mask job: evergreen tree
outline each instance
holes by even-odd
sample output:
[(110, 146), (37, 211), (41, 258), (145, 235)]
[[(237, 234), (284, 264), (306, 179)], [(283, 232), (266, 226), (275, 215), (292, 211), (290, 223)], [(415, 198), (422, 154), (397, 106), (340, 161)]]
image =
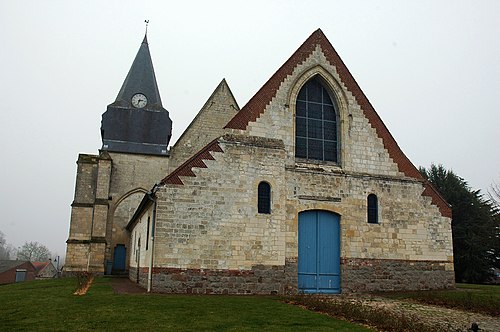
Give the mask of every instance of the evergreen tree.
[(499, 238), (499, 210), (491, 201), (484, 199), (479, 190), (472, 191), (466, 181), (458, 176), (452, 170), (447, 170), (441, 165), (433, 165), (428, 169), (421, 167), (420, 171), (436, 188), (452, 207), (452, 226), (455, 276), (457, 282), (481, 283), (487, 281), (491, 276), (492, 268), (500, 266), (498, 257), (500, 253)]

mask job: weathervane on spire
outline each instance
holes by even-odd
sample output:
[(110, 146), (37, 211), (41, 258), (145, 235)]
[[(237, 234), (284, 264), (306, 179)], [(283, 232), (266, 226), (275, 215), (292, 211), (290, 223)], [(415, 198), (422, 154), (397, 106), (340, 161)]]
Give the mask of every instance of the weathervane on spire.
[(146, 23), (146, 30), (145, 34), (147, 35), (147, 31), (149, 22), (149, 20), (147, 20), (143, 21)]

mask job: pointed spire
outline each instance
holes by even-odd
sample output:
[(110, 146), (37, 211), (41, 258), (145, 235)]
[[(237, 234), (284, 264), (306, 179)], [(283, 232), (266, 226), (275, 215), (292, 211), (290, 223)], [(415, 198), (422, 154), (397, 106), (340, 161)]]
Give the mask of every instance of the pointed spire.
[(132, 97), (139, 92), (147, 97), (147, 105), (144, 109), (162, 109), (162, 104), (157, 84), (147, 38), (147, 31), (143, 40), (137, 54), (121, 88), (115, 101), (111, 106), (132, 107), (131, 102)]
[(145, 34), (143, 41), (115, 101), (107, 107), (106, 111), (102, 116), (101, 126), (102, 150), (118, 152), (158, 155), (168, 155), (168, 145), (171, 137), (172, 123), (167, 110), (162, 107), (161, 101), (147, 40), (147, 35)]

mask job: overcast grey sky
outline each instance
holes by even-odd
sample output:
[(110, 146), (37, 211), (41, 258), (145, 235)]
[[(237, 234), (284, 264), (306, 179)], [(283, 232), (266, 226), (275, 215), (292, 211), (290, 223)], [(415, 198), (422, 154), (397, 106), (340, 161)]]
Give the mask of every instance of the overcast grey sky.
[(315, 29), (321, 27), (404, 152), (417, 167), (440, 162), (467, 180), (472, 188), (486, 190), (493, 181), (500, 181), (499, 127), (500, 55), (500, 1), (423, 1), (235, 1), (46, 1), (0, 0), (0, 145), (2, 156), (0, 167), (0, 205), (2, 213), (0, 228), (9, 243), (17, 247), (28, 241), (39, 241), (59, 255), (64, 255), (73, 197), (78, 153), (96, 153), (100, 147), (100, 116), (115, 99), (144, 36), (144, 19), (150, 19), (148, 38), (163, 103), (173, 121), (172, 145), (194, 117), (220, 81), (226, 78), (240, 106), (244, 105)]

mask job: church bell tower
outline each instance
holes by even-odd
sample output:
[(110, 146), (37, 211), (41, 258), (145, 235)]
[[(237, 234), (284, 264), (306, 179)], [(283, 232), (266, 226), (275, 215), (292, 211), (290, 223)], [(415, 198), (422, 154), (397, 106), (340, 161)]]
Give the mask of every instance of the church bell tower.
[(163, 108), (156, 80), (146, 35), (142, 43), (115, 101), (107, 107), (107, 111), (102, 116), (101, 128), (102, 150), (127, 153), (154, 155), (167, 155), (169, 142), (171, 137), (172, 123), (167, 110)]
[(130, 69), (114, 102), (107, 106), (106, 112), (102, 116), (101, 127), (102, 147), (98, 154), (78, 154), (75, 193), (72, 208), (67, 250), (65, 272), (69, 274), (85, 271), (101, 274), (123, 274), (127, 272), (129, 258), (133, 251), (130, 246), (130, 235), (125, 228), (148, 188), (168, 172), (169, 160), (168, 145), (171, 137), (172, 123), (168, 112), (162, 105), (146, 36), (145, 36)]

